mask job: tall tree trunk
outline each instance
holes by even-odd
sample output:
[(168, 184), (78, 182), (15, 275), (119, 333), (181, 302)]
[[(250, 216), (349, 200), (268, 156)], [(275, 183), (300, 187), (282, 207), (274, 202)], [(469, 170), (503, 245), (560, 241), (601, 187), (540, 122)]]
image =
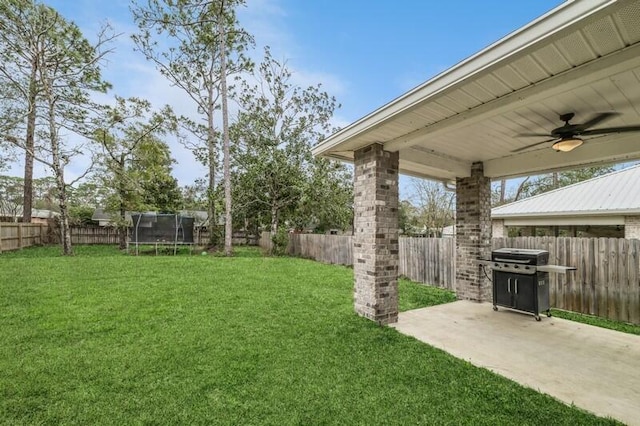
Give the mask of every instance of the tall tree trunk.
[(24, 182), (23, 203), (23, 214), (22, 221), (30, 224), (32, 215), (33, 189), (33, 173), (34, 163), (35, 133), (36, 111), (36, 105), (37, 87), (36, 83), (37, 73), (37, 59), (33, 60), (29, 84), (28, 103), (29, 109), (27, 117), (27, 122), (25, 146)]
[(278, 229), (278, 211), (277, 207), (273, 206), (272, 205), (271, 212), (271, 226), (270, 231), (272, 236), (273, 236), (277, 233)]
[(124, 181), (125, 154), (121, 154), (119, 160), (118, 164), (119, 170), (119, 176), (120, 176), (118, 184), (119, 200), (119, 214), (120, 222), (118, 226), (119, 249), (124, 251), (127, 247), (127, 235), (126, 214), (125, 197), (127, 196)]
[[(55, 122), (50, 122), (51, 136), (52, 167), (56, 182), (58, 204), (60, 211), (60, 222), (61, 242), (63, 255), (73, 255), (70, 232), (69, 219), (66, 197), (66, 185), (64, 179), (64, 161), (60, 155), (60, 148), (55, 127)], [(50, 112), (50, 120), (53, 120), (53, 114)]]
[(229, 123), (227, 99), (226, 62), (226, 36), (224, 26), (224, 22), (221, 15), (218, 25), (218, 34), (220, 46), (220, 63), (221, 77), (220, 81), (221, 89), (222, 115), (223, 137), (223, 171), (225, 202), (225, 229), (224, 248), (226, 256), (232, 256), (232, 202), (230, 172), (230, 152)]
[(519, 200), (525, 186), (530, 177), (528, 176), (521, 182), (517, 189), (514, 199), (514, 201), (518, 201)]
[(506, 183), (506, 179), (501, 179), (500, 186), (500, 193), (499, 204), (501, 205), (505, 203)]
[(56, 122), (56, 100), (52, 92), (51, 82), (46, 78), (46, 69), (41, 80), (43, 83), (44, 91), (47, 101), (50, 148), (52, 159), (50, 166), (53, 172), (56, 182), (58, 203), (60, 210), (61, 243), (63, 251), (63, 255), (73, 255), (72, 249), (68, 211), (66, 201), (66, 186), (64, 178), (64, 168), (68, 160), (62, 157), (60, 150), (60, 145), (58, 128)]
[(217, 246), (219, 242), (217, 236), (217, 221), (214, 194), (215, 194), (215, 173), (216, 165), (215, 132), (214, 113), (215, 109), (214, 98), (214, 87), (210, 85), (208, 92), (209, 99), (207, 119), (208, 123), (207, 147), (208, 153), (208, 172), (209, 176), (207, 193), (209, 226), (209, 244), (213, 247)]
[(66, 255), (73, 255), (70, 231), (69, 216), (66, 198), (66, 185), (64, 181), (64, 171), (63, 166), (55, 171), (57, 188), (59, 193), (58, 196), (58, 203), (60, 210), (60, 221), (61, 239), (63, 254)]

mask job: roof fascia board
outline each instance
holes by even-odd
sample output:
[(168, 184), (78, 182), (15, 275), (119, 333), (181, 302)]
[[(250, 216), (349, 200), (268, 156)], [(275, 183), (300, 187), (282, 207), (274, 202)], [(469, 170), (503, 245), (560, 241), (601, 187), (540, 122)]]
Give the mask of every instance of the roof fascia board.
[(575, 211), (539, 212), (509, 213), (492, 213), (492, 218), (499, 219), (512, 219), (516, 218), (521, 219), (542, 218), (553, 217), (574, 217), (591, 216), (595, 217), (600, 216), (634, 216), (640, 214), (640, 206), (639, 208), (629, 209), (593, 210)]
[(445, 90), (451, 86), (465, 80), (512, 55), (564, 29), (577, 21), (584, 19), (616, 2), (618, 0), (591, 0), (566, 2), (525, 26), (484, 49), (396, 99), (367, 115), (326, 139), (312, 149), (313, 155), (321, 155), (346, 140), (374, 127), (423, 101), (427, 98)]
[(504, 226), (549, 226), (572, 225), (625, 225), (625, 220), (623, 216), (608, 215), (610, 216), (598, 216), (578, 217), (574, 216), (570, 217), (547, 217), (525, 218), (504, 219)]

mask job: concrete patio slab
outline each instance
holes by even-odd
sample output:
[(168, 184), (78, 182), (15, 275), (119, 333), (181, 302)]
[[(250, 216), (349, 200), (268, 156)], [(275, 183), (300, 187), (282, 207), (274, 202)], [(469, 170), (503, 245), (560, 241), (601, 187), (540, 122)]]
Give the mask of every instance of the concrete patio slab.
[(504, 309), (494, 312), (491, 304), (466, 301), (458, 301), (453, 303), (409, 311), (400, 314), (398, 323), (391, 325), (403, 334), (409, 335), (478, 366), (483, 367), (526, 386), (550, 395), (568, 404), (572, 404), (601, 416), (609, 416), (630, 425), (640, 425), (640, 337), (556, 318), (543, 317), (541, 322), (536, 322), (532, 316)]

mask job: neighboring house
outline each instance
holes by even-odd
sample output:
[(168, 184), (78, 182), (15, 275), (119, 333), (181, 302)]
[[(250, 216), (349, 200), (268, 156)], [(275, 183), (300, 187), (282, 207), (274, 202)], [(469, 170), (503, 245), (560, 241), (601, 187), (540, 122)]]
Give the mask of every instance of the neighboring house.
[[(117, 213), (106, 212), (103, 208), (96, 208), (92, 216), (92, 221), (97, 222), (99, 226), (104, 227), (111, 226), (115, 226), (117, 219)], [(127, 211), (125, 214), (125, 220), (129, 227), (131, 224), (131, 212)]]
[[(194, 217), (194, 227), (199, 228), (206, 228), (209, 222), (208, 219), (208, 211), (192, 210), (182, 210), (177, 213), (183, 216)], [(223, 221), (218, 225), (224, 225), (224, 216), (219, 214), (219, 223), (221, 219)]]
[(518, 228), (519, 235), (535, 235), (539, 234), (593, 237), (611, 237), (640, 238), (640, 165), (634, 166), (498, 207), (492, 209), (492, 223), (493, 237), (508, 236), (508, 228)]
[[(44, 209), (32, 209), (31, 219), (31, 223), (36, 223), (47, 224), (49, 220), (53, 219), (61, 215), (57, 212), (53, 211)], [(21, 205), (19, 208), (12, 209), (6, 210), (0, 207), (0, 221), (15, 222), (19, 222), (22, 218), (22, 213), (23, 209)]]
[(455, 237), (455, 225), (451, 225), (443, 228), (442, 233), (442, 237)]

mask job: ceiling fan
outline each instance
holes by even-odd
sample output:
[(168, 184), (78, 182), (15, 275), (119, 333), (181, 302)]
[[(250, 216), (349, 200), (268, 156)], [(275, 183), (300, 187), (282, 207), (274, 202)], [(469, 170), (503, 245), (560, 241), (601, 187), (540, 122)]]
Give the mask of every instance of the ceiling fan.
[(571, 124), (568, 122), (576, 115), (573, 112), (560, 115), (560, 120), (565, 122), (564, 125), (554, 129), (549, 133), (527, 133), (516, 135), (523, 137), (551, 137), (549, 139), (519, 148), (512, 151), (514, 153), (520, 152), (539, 145), (554, 141), (552, 148), (557, 151), (568, 152), (583, 144), (584, 140), (579, 137), (584, 136), (601, 135), (615, 133), (631, 132), (640, 131), (640, 125), (592, 129), (592, 127), (619, 114), (615, 112), (605, 112), (597, 114), (589, 120), (582, 124)]

